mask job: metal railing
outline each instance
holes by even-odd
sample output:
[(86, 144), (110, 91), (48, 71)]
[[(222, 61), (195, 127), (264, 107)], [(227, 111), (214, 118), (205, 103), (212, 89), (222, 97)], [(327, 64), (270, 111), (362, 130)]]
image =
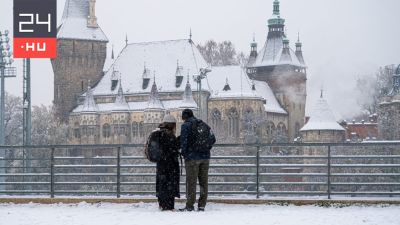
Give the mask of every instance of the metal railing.
[[(209, 194), (222, 196), (233, 195), (238, 197), (248, 195), (256, 197), (283, 196), (325, 196), (329, 199), (333, 196), (384, 196), (391, 197), (400, 195), (400, 142), (376, 142), (374, 143), (355, 143), (337, 144), (331, 143), (309, 144), (274, 144), (240, 145), (230, 144), (216, 145), (212, 152), (209, 179)], [(73, 195), (78, 196), (90, 195), (101, 196), (149, 196), (155, 194), (155, 164), (150, 163), (143, 157), (143, 145), (61, 145), (57, 146), (0, 146), (0, 183), (0, 195), (48, 195), (52, 197)], [(181, 178), (181, 193), (185, 193), (185, 173)]]

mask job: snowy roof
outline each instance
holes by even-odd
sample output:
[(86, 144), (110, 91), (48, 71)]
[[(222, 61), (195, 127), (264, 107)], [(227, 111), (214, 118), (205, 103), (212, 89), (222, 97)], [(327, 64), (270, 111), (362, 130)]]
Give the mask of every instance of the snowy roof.
[(198, 108), (198, 106), (196, 102), (194, 100), (192, 91), (191, 86), (189, 82), (187, 82), (183, 96), (182, 101), (180, 107), (181, 108), (187, 108), (194, 109)]
[[(192, 77), (199, 72), (200, 68), (207, 68), (208, 66), (204, 59), (192, 41), (186, 40), (178, 40), (140, 43), (130, 44), (125, 47), (119, 55), (111, 67), (118, 71), (121, 75), (121, 78), (124, 83), (125, 94), (131, 94), (150, 93), (152, 85), (148, 85), (144, 90), (142, 84), (144, 67), (155, 74), (155, 78), (160, 92), (184, 92), (188, 78), (184, 76), (182, 83), (179, 87), (176, 87), (176, 71), (177, 67), (176, 62), (178, 60), (184, 74), (190, 73), (189, 82), (192, 86), (196, 84)], [(114, 69), (109, 69), (94, 90), (94, 95), (115, 95), (117, 90), (111, 91), (111, 80)], [(203, 79), (203, 89), (208, 91), (211, 89)], [(149, 76), (151, 84), (154, 82), (154, 78)]]
[(321, 98), (317, 100), (316, 104), (314, 105), (313, 109), (310, 113), (310, 118), (308, 122), (300, 131), (324, 130), (334, 130), (345, 131), (345, 129), (337, 123), (336, 119), (327, 102), (324, 98), (321, 97)]
[(93, 91), (89, 85), (87, 93), (86, 94), (83, 104), (78, 106), (78, 107), (73, 110), (73, 113), (94, 113), (98, 112), (99, 109), (94, 99), (93, 95)]
[[(287, 114), (287, 112), (281, 107), (276, 98), (272, 90), (266, 82), (256, 81), (251, 80), (248, 76), (246, 72), (239, 66), (226, 66), (224, 67), (213, 67), (212, 72), (208, 76), (209, 81), (212, 89), (212, 93), (211, 98), (217, 99), (220, 98), (222, 99), (227, 98), (258, 98), (266, 100), (265, 111), (274, 113)], [(230, 89), (229, 91), (223, 91), (223, 89), (226, 84), (228, 78), (228, 82)], [(254, 83), (255, 90), (251, 89)]]
[(268, 83), (260, 81), (253, 81), (256, 89), (256, 92), (262, 96), (266, 101), (265, 108), (266, 112), (276, 113), (283, 114), (287, 114), (287, 113), (281, 106), (277, 100), (272, 90), (268, 84)]
[(63, 15), (60, 26), (58, 32), (57, 37), (63, 39), (93, 40), (97, 41), (108, 42), (108, 40), (106, 36), (100, 27), (88, 27), (89, 7), (89, 0), (66, 0)]
[(121, 80), (119, 80), (118, 85), (118, 93), (115, 100), (114, 104), (114, 108), (113, 106), (112, 111), (129, 111), (129, 106), (127, 102), (126, 101), (125, 97), (123, 93), (123, 90)]
[(304, 66), (300, 61), (293, 50), (290, 47), (289, 50), (290, 57), (286, 56), (282, 57), (283, 49), (283, 36), (278, 36), (280, 37), (276, 37), (268, 38), (265, 45), (259, 53), (255, 61), (251, 66), (254, 67), (268, 66), (283, 65), (292, 65), (301, 67), (305, 67)]
[(152, 86), (151, 92), (149, 96), (149, 98), (148, 105), (146, 109), (153, 110), (164, 109), (164, 107), (162, 103), (159, 98), (159, 94), (158, 92), (156, 83), (154, 82)]
[[(251, 85), (252, 87), (251, 81), (244, 70), (239, 66), (223, 66), (221, 67), (213, 67), (211, 72), (208, 75), (208, 79), (212, 92), (211, 98), (263, 98), (258, 93), (252, 90)], [(223, 90), (227, 83), (231, 89), (225, 91)]]

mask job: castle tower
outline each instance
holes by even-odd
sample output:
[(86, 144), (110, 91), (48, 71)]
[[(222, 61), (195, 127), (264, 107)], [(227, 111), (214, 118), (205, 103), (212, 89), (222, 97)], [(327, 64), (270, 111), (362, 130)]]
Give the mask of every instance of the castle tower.
[(337, 143), (344, 142), (345, 138), (345, 129), (336, 121), (335, 117), (323, 95), (321, 90), (321, 95), (312, 109), (309, 121), (305, 125), (300, 131), (304, 143), (317, 143), (321, 142), (332, 143)]
[(65, 6), (61, 23), (59, 27), (57, 36), (58, 40), (57, 47), (58, 57), (51, 60), (54, 73), (54, 103), (57, 115), (63, 122), (67, 122), (69, 113), (77, 106), (77, 97), (84, 93), (84, 88), (88, 85), (89, 79), (94, 87), (101, 78), (103, 74), (103, 69), (106, 57), (107, 45), (108, 40), (106, 36), (98, 25), (95, 13), (95, 6), (96, 0), (66, 0)]
[(306, 82), (307, 78), (305, 65), (302, 57), (301, 46), (296, 45), (300, 51), (296, 52), (291, 49), (289, 45), (289, 40), (286, 36), (284, 31), (285, 27), (285, 19), (281, 18), (280, 11), (280, 4), (279, 0), (274, 0), (273, 5), (273, 12), (272, 16), (268, 21), (268, 33), (266, 42), (264, 46), (258, 54), (254, 62), (247, 66), (247, 72), (250, 78), (255, 80), (267, 82), (271, 88), (281, 107), (285, 109), (288, 114), (288, 126), (286, 132), (290, 142), (291, 142), (300, 135), (299, 130), (304, 125), (306, 98)]

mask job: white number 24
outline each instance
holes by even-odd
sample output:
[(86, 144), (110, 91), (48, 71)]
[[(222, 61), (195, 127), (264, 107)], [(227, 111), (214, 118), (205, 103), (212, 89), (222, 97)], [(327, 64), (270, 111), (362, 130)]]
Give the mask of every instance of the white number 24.
[(39, 18), (39, 14), (23, 14), (19, 14), (20, 17), (28, 17), (31, 19), (28, 21), (20, 21), (19, 26), (19, 32), (24, 33), (32, 33), (35, 31), (32, 29), (23, 29), (23, 25), (31, 25), (35, 24), (34, 18), (35, 16), (36, 15), (36, 24), (41, 25), (47, 25), (48, 27), (48, 31), (50, 34), (51, 30), (51, 14), (48, 14), (48, 21), (40, 21)]

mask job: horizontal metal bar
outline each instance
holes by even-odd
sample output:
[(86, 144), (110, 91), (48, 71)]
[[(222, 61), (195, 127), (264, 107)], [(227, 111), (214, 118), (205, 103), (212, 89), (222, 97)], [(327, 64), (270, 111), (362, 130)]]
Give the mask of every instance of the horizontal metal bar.
[(116, 191), (78, 191), (80, 190), (76, 191), (74, 191), (68, 190), (70, 191), (64, 190), (57, 190), (59, 191), (54, 191), (55, 194), (116, 194)]
[(0, 190), (0, 193), (7, 194), (29, 194), (46, 193), (50, 193), (50, 190)]
[(331, 176), (344, 177), (351, 176), (349, 177), (364, 176), (400, 176), (400, 173), (332, 173)]
[(1, 183), (0, 184), (1, 185), (50, 185), (50, 182), (3, 182)]
[(118, 158), (115, 157), (95, 157), (91, 158), (81, 157), (56, 157), (53, 159), (58, 160), (104, 160), (102, 159), (107, 160), (113, 160)]
[[(351, 147), (358, 146), (362, 147), (379, 146), (400, 146), (400, 141), (388, 141), (380, 142), (376, 141), (374, 142), (370, 142), (354, 143), (270, 143), (248, 144), (244, 145), (232, 144), (218, 144), (214, 145), (215, 148), (222, 147), (256, 147), (258, 146), (265, 147), (314, 147), (319, 146), (324, 147), (328, 146), (335, 147)], [(99, 144), (95, 145), (48, 145), (26, 146), (0, 146), (0, 149), (43, 149), (45, 148), (66, 149), (83, 148), (81, 149), (90, 148), (94, 148), (109, 149), (114, 150), (118, 147), (127, 148), (143, 148), (143, 144), (114, 144), (108, 145)]]
[(317, 191), (262, 191), (259, 193), (264, 194), (281, 195), (327, 195), (327, 192)]
[(400, 192), (331, 192), (331, 194), (338, 195), (400, 195)]
[(356, 155), (335, 155), (330, 157), (333, 159), (400, 159), (400, 155), (360, 155), (362, 156)]
[(8, 173), (4, 174), (0, 174), (0, 176), (10, 177), (13, 176), (50, 176), (50, 174), (48, 173)]
[(328, 159), (328, 157), (326, 156), (308, 156), (302, 155), (304, 156), (298, 155), (300, 156), (260, 156), (260, 159)]
[(265, 185), (327, 185), (327, 182), (260, 182), (260, 184)]
[(260, 167), (298, 167), (302, 168), (311, 167), (327, 167), (327, 164), (260, 164)]
[(118, 174), (114, 173), (88, 173), (90, 174), (86, 173), (55, 173), (54, 176), (115, 176)]
[(327, 173), (260, 173), (260, 176), (327, 176)]
[(56, 165), (53, 167), (58, 168), (117, 168), (117, 165)]
[(53, 184), (58, 185), (116, 185), (116, 182), (56, 182)]
[(381, 186), (379, 185), (386, 186), (399, 186), (400, 188), (400, 183), (387, 183), (389, 182), (375, 183), (372, 182), (368, 183), (369, 182), (357, 183), (350, 182), (348, 183), (342, 182), (339, 182), (335, 183), (331, 183), (331, 185), (335, 185), (340, 186), (338, 185), (345, 186), (376, 186)]
[(400, 167), (400, 164), (332, 164), (331, 167), (347, 167), (345, 168), (352, 167), (369, 168), (373, 167), (374, 169), (375, 167), (378, 168), (390, 167), (391, 168), (396, 167)]

